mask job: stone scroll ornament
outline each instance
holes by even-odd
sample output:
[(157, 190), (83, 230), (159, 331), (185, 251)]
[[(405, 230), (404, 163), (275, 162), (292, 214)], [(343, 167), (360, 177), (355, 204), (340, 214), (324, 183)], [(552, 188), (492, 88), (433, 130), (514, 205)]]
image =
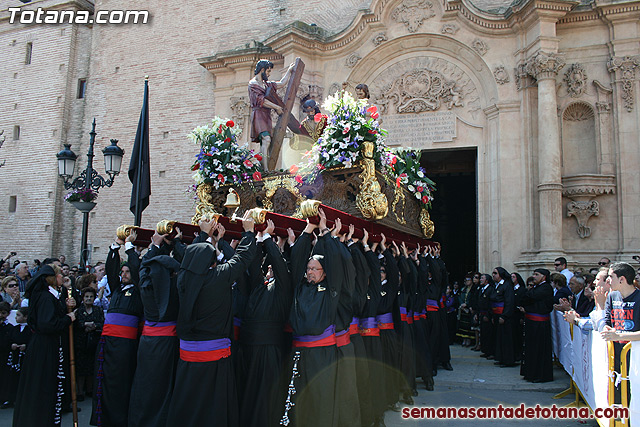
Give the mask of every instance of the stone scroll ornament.
[(574, 216), (578, 223), (577, 233), (582, 239), (590, 237), (591, 233), (591, 228), (586, 225), (591, 216), (599, 216), (599, 203), (594, 200), (591, 201), (572, 201), (567, 204), (567, 217)]
[(446, 79), (440, 72), (424, 69), (416, 69), (404, 74), (383, 89), (379, 101), (383, 104), (395, 104), (397, 113), (419, 113), (427, 111), (437, 111), (443, 103), (450, 109), (464, 106), (462, 91), (457, 88), (455, 81)]
[(410, 33), (415, 33), (420, 27), (425, 19), (428, 19), (436, 15), (433, 9), (433, 4), (428, 0), (404, 0), (399, 6), (394, 9), (391, 16), (396, 22), (405, 24), (405, 25)]
[(607, 65), (610, 73), (619, 72), (619, 78), (621, 82), (622, 94), (622, 101), (623, 99), (625, 109), (629, 112), (633, 111), (634, 99), (635, 70), (640, 64), (640, 55), (632, 57), (628, 56), (611, 58)]

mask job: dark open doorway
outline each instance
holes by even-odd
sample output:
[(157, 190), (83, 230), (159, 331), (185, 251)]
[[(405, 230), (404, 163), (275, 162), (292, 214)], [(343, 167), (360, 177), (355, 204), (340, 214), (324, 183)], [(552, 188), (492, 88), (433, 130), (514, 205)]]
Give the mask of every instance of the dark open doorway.
[(430, 214), (435, 226), (435, 233), (432, 239), (442, 244), (442, 257), (450, 274), (450, 283), (457, 281), (462, 285), (465, 274), (470, 271), (475, 271), (478, 265), (477, 244), (477, 183), (476, 178), (477, 150), (473, 148), (460, 150), (424, 150), (421, 159), (422, 166), (426, 169), (428, 177), (435, 181), (437, 189), (435, 193)]

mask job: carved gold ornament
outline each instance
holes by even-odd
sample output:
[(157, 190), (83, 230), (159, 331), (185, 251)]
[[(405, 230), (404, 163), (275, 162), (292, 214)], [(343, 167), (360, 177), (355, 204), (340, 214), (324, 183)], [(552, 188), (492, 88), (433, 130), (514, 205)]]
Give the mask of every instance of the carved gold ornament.
[(259, 208), (257, 207), (250, 210), (250, 214), (253, 219), (255, 224), (262, 224), (266, 221), (266, 217), (267, 211), (266, 209)]
[(425, 237), (429, 239), (432, 238), (435, 230), (434, 222), (430, 218), (429, 211), (425, 208), (423, 208), (420, 213), (419, 222)]
[(193, 225), (197, 225), (201, 219), (211, 220), (220, 216), (216, 211), (212, 203), (212, 197), (211, 193), (213, 189), (211, 185), (206, 183), (200, 183), (197, 188), (196, 191), (199, 201), (196, 206), (196, 214), (192, 218), (191, 222)]
[(173, 231), (176, 221), (164, 220), (159, 221), (156, 226), (156, 231), (161, 235), (167, 234), (171, 234)]
[(373, 142), (366, 140), (363, 144), (363, 158), (361, 161), (363, 171), (360, 176), (363, 182), (360, 187), (358, 195), (356, 197), (356, 206), (360, 211), (364, 218), (369, 219), (378, 220), (384, 218), (388, 213), (389, 208), (386, 196), (381, 192), (381, 188), (375, 176), (375, 162), (373, 159)]
[(131, 231), (138, 227), (136, 227), (131, 225), (122, 225), (117, 228), (116, 234), (119, 239), (124, 241), (130, 235)]
[(313, 217), (318, 215), (321, 202), (317, 200), (309, 199), (302, 202), (300, 206), (300, 210), (302, 218), (308, 218)]
[(265, 197), (263, 201), (263, 205), (266, 210), (273, 211), (273, 201), (272, 199), (278, 189), (281, 188), (285, 189), (295, 196), (297, 208), (296, 213), (292, 216), (299, 217), (301, 203), (305, 200), (296, 186), (296, 182), (293, 177), (285, 175), (280, 176), (270, 177), (263, 179), (263, 187), (266, 192)]

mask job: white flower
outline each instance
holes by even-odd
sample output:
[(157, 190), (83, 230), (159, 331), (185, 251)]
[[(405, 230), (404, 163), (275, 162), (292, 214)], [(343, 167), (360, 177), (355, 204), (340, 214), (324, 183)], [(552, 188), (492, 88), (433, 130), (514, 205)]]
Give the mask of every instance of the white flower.
[(417, 173), (417, 174), (420, 178), (424, 178), (424, 174), (423, 172), (419, 170)]
[(204, 176), (203, 176), (201, 171), (199, 170), (192, 175), (192, 177), (196, 183), (198, 185), (204, 182)]
[(409, 191), (413, 192), (415, 191), (415, 187), (413, 185), (409, 185), (408, 188)]

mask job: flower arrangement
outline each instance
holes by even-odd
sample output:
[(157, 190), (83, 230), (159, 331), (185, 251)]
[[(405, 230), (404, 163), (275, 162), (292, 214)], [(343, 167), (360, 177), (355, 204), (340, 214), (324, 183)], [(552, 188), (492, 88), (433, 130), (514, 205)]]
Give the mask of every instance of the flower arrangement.
[(98, 196), (98, 192), (91, 189), (82, 188), (80, 189), (75, 189), (71, 191), (64, 196), (64, 200), (70, 203), (75, 202), (93, 202)]
[(370, 141), (375, 143), (374, 158), (379, 156), (378, 150), (384, 147), (384, 136), (387, 132), (380, 128), (377, 120), (378, 116), (377, 107), (373, 106), (367, 107), (367, 100), (355, 100), (348, 91), (339, 91), (334, 95), (327, 98), (322, 106), (329, 112), (329, 116), (317, 114), (314, 120), (319, 121), (323, 118), (327, 118), (327, 124), (322, 135), (312, 149), (303, 160), (304, 165), (302, 170), (315, 169), (321, 170), (333, 167), (353, 167), (362, 157), (361, 149), (363, 141)]
[(433, 197), (432, 192), (435, 191), (435, 183), (427, 177), (424, 169), (420, 165), (421, 152), (409, 149), (388, 149), (381, 158), (383, 168), (387, 175), (393, 177), (397, 186), (403, 186), (415, 196), (425, 208), (430, 208)]
[(196, 127), (188, 136), (189, 139), (200, 146), (200, 150), (192, 167), (194, 173), (193, 177), (197, 185), (206, 182), (212, 184), (216, 189), (223, 185), (230, 184), (240, 184), (250, 181), (258, 181), (262, 179), (262, 167), (261, 162), (262, 158), (261, 154), (256, 154), (245, 146), (238, 146), (237, 137), (242, 131), (232, 120), (224, 119), (216, 116), (209, 125)]

